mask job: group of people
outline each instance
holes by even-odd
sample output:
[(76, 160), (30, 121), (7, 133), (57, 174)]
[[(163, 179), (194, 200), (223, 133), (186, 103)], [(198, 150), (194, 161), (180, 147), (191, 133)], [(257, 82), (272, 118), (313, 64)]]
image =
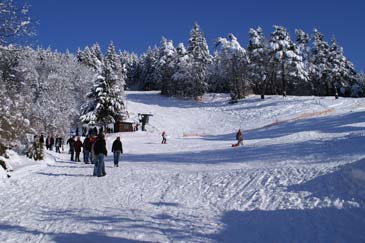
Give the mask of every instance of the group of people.
[(44, 135), (42, 133), (39, 138), (39, 142), (43, 144), (45, 143), (47, 151), (48, 150), (53, 150), (53, 147), (55, 147), (55, 151), (58, 153), (61, 153), (61, 148), (63, 148), (63, 138), (60, 136), (58, 135), (57, 134), (55, 139), (52, 134), (49, 134), (46, 139), (44, 139)]
[[(89, 164), (94, 164), (94, 168), (93, 175), (96, 176), (101, 177), (106, 175), (104, 159), (108, 152), (107, 151), (105, 137), (103, 132), (100, 132), (97, 136), (93, 133), (89, 133), (89, 135), (82, 142), (79, 136), (73, 136), (68, 139), (67, 143), (69, 146), (69, 152), (71, 156), (70, 161), (81, 162), (80, 157), (81, 151), (83, 151), (83, 159), (84, 163)], [(60, 153), (60, 149), (63, 144), (63, 139), (57, 135), (55, 140), (52, 135), (48, 135), (45, 141), (44, 140), (43, 134), (39, 138), (40, 144), (45, 142), (47, 150), (53, 150), (54, 145), (56, 149), (56, 152)], [(112, 151), (114, 158), (114, 166), (119, 167), (120, 156), (123, 152), (123, 148), (121, 140), (119, 136), (113, 141), (112, 147)], [(243, 145), (243, 135), (241, 129), (239, 129), (236, 134), (237, 143), (231, 146), (238, 146)], [(162, 133), (162, 144), (167, 144), (167, 134), (164, 130)]]
[[(99, 133), (99, 136), (89, 135), (81, 143), (80, 137), (76, 137), (76, 141), (74, 136), (70, 137), (67, 142), (70, 148), (69, 152), (71, 155), (71, 161), (80, 162), (80, 155), (82, 149), (83, 151), (84, 158), (84, 163), (89, 164), (89, 163), (94, 164), (94, 170), (93, 175), (99, 177), (106, 176), (104, 159), (107, 154), (106, 144), (105, 137), (103, 133)], [(120, 137), (117, 137), (114, 141), (112, 147), (112, 152), (114, 155), (114, 166), (119, 167), (120, 156), (123, 152), (123, 148), (122, 143)]]

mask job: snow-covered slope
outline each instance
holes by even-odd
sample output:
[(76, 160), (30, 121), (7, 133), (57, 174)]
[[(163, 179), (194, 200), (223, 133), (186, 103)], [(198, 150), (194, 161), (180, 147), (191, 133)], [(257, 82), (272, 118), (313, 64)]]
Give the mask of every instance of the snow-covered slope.
[[(129, 92), (127, 105), (132, 117), (140, 113), (153, 113), (146, 132), (108, 134), (108, 150), (115, 136), (121, 136), (125, 153), (119, 168), (112, 168), (112, 154), (107, 159), (107, 176), (102, 178), (92, 177), (92, 166), (83, 164), (76, 164), (68, 161), (68, 154), (48, 154), (55, 159), (47, 161), (48, 166), (14, 176), (1, 185), (0, 199), (2, 206), (0, 221), (0, 242), (331, 242), (365, 242), (365, 99), (302, 97), (286, 97), (272, 96), (262, 101), (255, 95), (235, 104), (228, 104), (228, 95), (218, 94), (204, 96), (203, 102), (198, 103), (159, 96), (157, 92)], [(238, 127), (243, 129), (244, 145), (236, 148), (231, 147)], [(161, 144), (161, 133), (164, 129), (169, 135), (166, 145)]]

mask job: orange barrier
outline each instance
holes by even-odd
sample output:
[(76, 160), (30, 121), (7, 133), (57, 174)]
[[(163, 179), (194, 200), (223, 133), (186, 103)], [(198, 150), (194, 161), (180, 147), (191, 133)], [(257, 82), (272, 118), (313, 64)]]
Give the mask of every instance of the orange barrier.
[(261, 127), (248, 130), (245, 131), (254, 131), (263, 129), (277, 125), (288, 122), (291, 122), (303, 119), (327, 115), (334, 112), (335, 111), (334, 107), (329, 109), (317, 112), (305, 113), (300, 115), (296, 117), (285, 120), (281, 120), (281, 121), (276, 120), (275, 122), (265, 125)]

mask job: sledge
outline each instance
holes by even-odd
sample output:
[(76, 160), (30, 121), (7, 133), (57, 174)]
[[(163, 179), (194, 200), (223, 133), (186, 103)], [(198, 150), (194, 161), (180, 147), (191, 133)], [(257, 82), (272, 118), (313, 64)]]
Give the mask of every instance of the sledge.
[(238, 144), (233, 144), (230, 146), (234, 147), (238, 147), (240, 145)]

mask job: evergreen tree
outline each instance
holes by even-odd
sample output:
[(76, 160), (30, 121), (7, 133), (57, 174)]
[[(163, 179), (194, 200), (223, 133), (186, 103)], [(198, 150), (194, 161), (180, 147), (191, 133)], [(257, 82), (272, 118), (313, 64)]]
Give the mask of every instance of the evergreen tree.
[[(343, 48), (338, 45), (334, 37), (331, 42), (331, 46), (329, 50), (329, 59), (328, 59), (330, 67), (328, 77), (330, 84), (329, 84), (332, 88), (337, 98), (338, 92), (341, 88), (349, 87), (356, 82), (356, 73), (353, 64), (344, 57)], [(332, 95), (333, 94), (327, 94)]]
[(255, 91), (261, 94), (261, 98), (264, 99), (264, 97), (269, 76), (269, 70), (268, 49), (267, 42), (264, 36), (262, 28), (258, 27), (257, 29), (249, 29), (249, 42), (247, 50), (248, 50), (248, 54), (250, 59), (249, 70), (249, 75), (253, 81), (255, 89)]
[(163, 95), (170, 96), (173, 84), (172, 83), (172, 77), (174, 70), (173, 62), (175, 58), (176, 52), (176, 51), (171, 40), (167, 40), (167, 39), (163, 37), (161, 41), (161, 46), (159, 50), (159, 60), (158, 64), (159, 74), (159, 79), (158, 84), (157, 86), (161, 87), (161, 94)]
[(172, 75), (173, 81), (172, 94), (179, 97), (187, 97), (186, 92), (192, 88), (188, 86), (190, 84), (189, 81), (192, 77), (190, 72), (191, 68), (191, 62), (192, 58), (191, 57), (187, 51), (183, 43), (181, 43), (177, 46), (176, 51), (176, 57), (174, 61), (174, 66), (175, 68), (173, 76)]
[(153, 48), (149, 47), (146, 53), (142, 56), (141, 61), (141, 80), (143, 83), (142, 88), (149, 90), (156, 90), (160, 89), (159, 84), (159, 78), (160, 76), (158, 67), (159, 65), (159, 49), (156, 47)]
[[(279, 76), (281, 83), (279, 89), (285, 97), (287, 93), (288, 85), (294, 85), (296, 81), (308, 81), (308, 73), (306, 72), (300, 52), (296, 46), (291, 40), (289, 34), (285, 28), (281, 26), (274, 26), (274, 30), (271, 36), (269, 43), (269, 51), (270, 63), (275, 69), (276, 76)], [(292, 81), (292, 83), (288, 82)]]
[(106, 56), (103, 58), (101, 53), (97, 53), (100, 48), (94, 47), (92, 52), (98, 60), (102, 62), (101, 68), (101, 72), (96, 74), (94, 80), (94, 85), (88, 95), (89, 101), (84, 107), (80, 119), (83, 123), (90, 124), (99, 124), (104, 126), (124, 117), (125, 115), (124, 90), (121, 86), (124, 82), (124, 74), (121, 68), (120, 61), (116, 55), (114, 45), (110, 43)]
[(192, 78), (191, 83), (192, 81), (192, 89), (186, 92), (190, 97), (199, 98), (204, 94), (207, 89), (207, 72), (208, 66), (211, 62), (211, 58), (206, 40), (198, 24), (195, 23), (190, 33), (189, 43), (188, 50), (189, 53), (192, 57), (192, 68), (191, 72)]
[(243, 98), (247, 95), (250, 89), (250, 83), (248, 79), (248, 71), (249, 59), (245, 49), (241, 47), (237, 39), (233, 34), (229, 34), (227, 39), (225, 38), (218, 38), (216, 45), (219, 55), (221, 66), (221, 70), (229, 83), (230, 91), (232, 99), (235, 100)]
[(212, 60), (211, 64), (208, 67), (208, 76), (207, 80), (209, 88), (209, 92), (225, 93), (229, 93), (230, 91), (230, 86), (229, 82), (225, 76), (221, 69), (222, 65), (220, 57), (220, 53), (216, 50), (215, 51)]
[(311, 50), (310, 62), (311, 62), (313, 68), (310, 74), (314, 89), (317, 95), (325, 95), (323, 94), (329, 95), (331, 86), (329, 77), (331, 66), (329, 62), (329, 56), (330, 48), (328, 44), (324, 39), (324, 37), (317, 29), (313, 29), (313, 46)]

